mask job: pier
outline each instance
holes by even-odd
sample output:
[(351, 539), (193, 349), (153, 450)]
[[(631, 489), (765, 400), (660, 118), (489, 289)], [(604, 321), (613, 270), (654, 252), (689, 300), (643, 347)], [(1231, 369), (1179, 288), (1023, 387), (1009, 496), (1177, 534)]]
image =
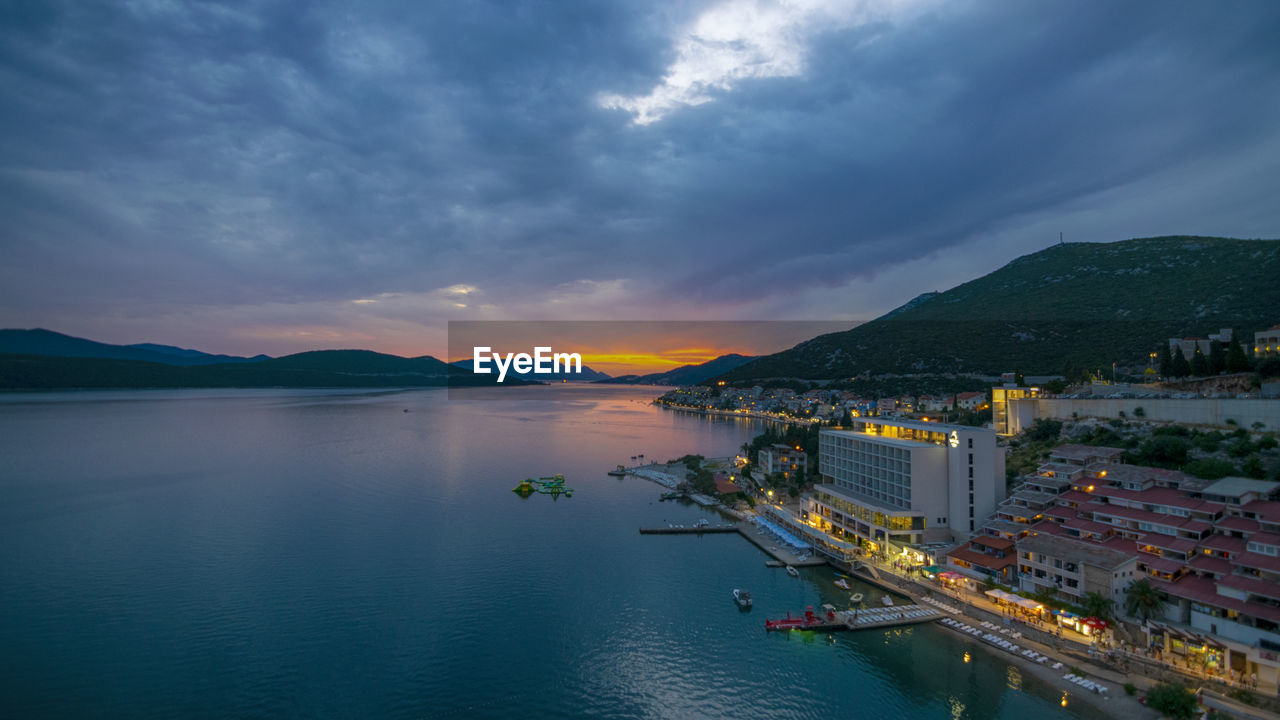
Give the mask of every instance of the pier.
[(837, 611), (827, 604), (821, 614), (817, 614), (809, 607), (802, 616), (793, 617), (788, 614), (786, 618), (765, 621), (767, 631), (803, 630), (827, 632), (849, 630), (864, 630), (903, 626), (935, 621), (942, 617), (942, 612), (935, 608), (918, 605), (895, 606)]
[(740, 531), (736, 525), (723, 525), (686, 526), (676, 525), (671, 526), (642, 528), (638, 529), (640, 534), (656, 534), (663, 535), (686, 534), (723, 533), (735, 533)]
[(783, 547), (768, 544), (770, 538), (750, 522), (740, 521), (733, 524), (701, 525), (691, 525), (687, 526), (671, 525), (660, 527), (643, 527), (639, 529), (640, 534), (667, 535), (699, 535), (709, 533), (737, 533), (749, 541), (772, 559), (766, 561), (766, 566), (780, 568), (789, 565), (796, 568), (821, 566), (829, 564), (824, 558), (812, 555), (802, 557)]

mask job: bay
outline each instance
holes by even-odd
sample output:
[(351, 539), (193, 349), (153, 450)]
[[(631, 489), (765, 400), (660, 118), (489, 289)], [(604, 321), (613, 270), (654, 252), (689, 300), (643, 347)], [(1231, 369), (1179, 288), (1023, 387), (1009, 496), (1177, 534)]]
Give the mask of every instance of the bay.
[[(307, 717), (958, 718), (1085, 717), (1059, 705), (1060, 693), (971, 643), (930, 625), (881, 632), (766, 634), (762, 620), (844, 598), (828, 568), (804, 570), (799, 581), (766, 566), (764, 555), (739, 536), (639, 536), (638, 526), (694, 522), (707, 511), (657, 500), (662, 488), (637, 478), (610, 478), (605, 471), (637, 454), (663, 461), (688, 453), (730, 455), (762, 428), (748, 421), (677, 414), (652, 406), (653, 388), (568, 385), (524, 388), (393, 391), (208, 390), (13, 394), (0, 397), (0, 715), (8, 717)], [(522, 478), (564, 473), (574, 497), (518, 496), (510, 491)], [(756, 609), (741, 614), (730, 599), (732, 587), (750, 588)]]

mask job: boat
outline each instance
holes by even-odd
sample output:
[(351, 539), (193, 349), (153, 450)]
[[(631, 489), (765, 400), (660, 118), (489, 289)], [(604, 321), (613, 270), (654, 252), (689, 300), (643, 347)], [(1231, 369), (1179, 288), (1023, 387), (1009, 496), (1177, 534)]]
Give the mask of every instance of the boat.
[(625, 468), (623, 465), (618, 465), (615, 470), (608, 471), (607, 475), (621, 477), (626, 475)]
[(881, 599), (885, 606), (893, 606), (893, 601), (891, 597), (887, 595), (883, 595)]
[(840, 578), (836, 580), (834, 584), (842, 589), (847, 590), (851, 589), (848, 583), (844, 578)]
[(857, 605), (863, 602), (864, 596), (862, 593), (854, 593), (850, 595), (849, 600), (851, 605)]
[(786, 572), (791, 576), (797, 578), (799, 577), (799, 573), (797, 569), (793, 566), (787, 565), (786, 568)]
[(733, 595), (734, 599), (740, 609), (750, 609), (752, 606), (752, 600), (748, 591), (744, 589), (733, 589)]

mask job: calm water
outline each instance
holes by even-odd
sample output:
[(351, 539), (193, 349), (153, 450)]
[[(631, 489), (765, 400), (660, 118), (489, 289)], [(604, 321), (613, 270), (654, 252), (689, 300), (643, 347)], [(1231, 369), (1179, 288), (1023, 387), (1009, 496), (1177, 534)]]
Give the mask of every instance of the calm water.
[[(604, 471), (638, 453), (663, 460), (689, 452), (729, 455), (755, 431), (741, 421), (675, 415), (647, 405), (652, 389), (557, 387), (443, 392), (209, 391), (103, 392), (0, 396), (0, 715), (7, 717), (366, 717), (905, 718), (1070, 718), (1053, 689), (937, 627), (837, 635), (764, 633), (763, 618), (842, 598), (829, 569), (806, 570), (799, 581), (764, 566), (765, 557), (739, 536), (641, 537), (638, 525), (696, 521), (705, 512), (657, 500), (662, 488), (642, 480), (609, 478)], [(563, 473), (576, 492), (572, 498), (518, 497), (509, 491), (522, 477)], [(739, 614), (729, 594), (736, 585), (751, 589), (756, 610)]]

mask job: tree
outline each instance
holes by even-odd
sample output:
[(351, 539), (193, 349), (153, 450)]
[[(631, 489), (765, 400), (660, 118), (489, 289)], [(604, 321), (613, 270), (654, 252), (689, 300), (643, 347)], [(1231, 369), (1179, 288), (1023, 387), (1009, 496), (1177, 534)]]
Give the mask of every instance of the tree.
[(1226, 367), (1226, 355), (1222, 342), (1210, 341), (1210, 351), (1208, 359), (1209, 367), (1212, 374), (1217, 375), (1223, 373)]
[(1061, 421), (1050, 420), (1045, 418), (1038, 418), (1026, 432), (1026, 438), (1032, 441), (1042, 442), (1054, 440), (1060, 436), (1063, 426)]
[(1159, 372), (1162, 378), (1171, 377), (1172, 369), (1172, 358), (1170, 351), (1169, 344), (1165, 343), (1160, 354), (1159, 363)]
[(1024, 375), (1021, 371), (1015, 371), (1015, 382), (1018, 387), (1026, 387), (1026, 383)]
[(1191, 375), (1198, 377), (1205, 377), (1211, 374), (1208, 360), (1201, 350), (1197, 342), (1196, 348), (1190, 363)]
[(1246, 355), (1238, 340), (1233, 333), (1233, 337), (1228, 346), (1225, 361), (1225, 367), (1226, 371), (1231, 373), (1242, 372), (1246, 372), (1252, 369), (1249, 360)]
[(1171, 683), (1161, 683), (1150, 690), (1146, 697), (1146, 705), (1172, 720), (1189, 720), (1197, 714), (1199, 706), (1196, 696), (1192, 691), (1182, 685)]
[(1054, 379), (1045, 384), (1045, 389), (1048, 393), (1055, 394), (1060, 394), (1066, 391), (1067, 386), (1066, 382), (1060, 379)]
[(1115, 602), (1096, 592), (1088, 592), (1083, 599), (1082, 607), (1089, 616), (1110, 620), (1113, 616), (1112, 611)]
[(1191, 368), (1180, 346), (1173, 352), (1169, 376), (1181, 378), (1186, 377), (1191, 374)]
[(1127, 589), (1124, 604), (1126, 614), (1136, 618), (1143, 622), (1160, 613), (1163, 605), (1163, 601), (1158, 590), (1146, 579), (1141, 579), (1132, 583)]
[(1261, 479), (1265, 478), (1266, 472), (1261, 460), (1258, 456), (1255, 455), (1248, 458), (1243, 464), (1241, 468), (1241, 472), (1244, 476), (1252, 478)]

